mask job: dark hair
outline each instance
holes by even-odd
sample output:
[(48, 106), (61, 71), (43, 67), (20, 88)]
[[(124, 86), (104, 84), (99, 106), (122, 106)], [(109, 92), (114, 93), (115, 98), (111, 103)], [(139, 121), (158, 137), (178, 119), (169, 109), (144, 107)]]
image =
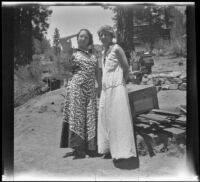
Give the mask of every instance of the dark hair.
[(93, 44), (93, 36), (89, 30), (87, 29), (82, 29), (78, 32), (77, 37), (77, 41), (80, 34), (82, 31), (86, 31), (89, 36), (89, 39), (88, 46)]

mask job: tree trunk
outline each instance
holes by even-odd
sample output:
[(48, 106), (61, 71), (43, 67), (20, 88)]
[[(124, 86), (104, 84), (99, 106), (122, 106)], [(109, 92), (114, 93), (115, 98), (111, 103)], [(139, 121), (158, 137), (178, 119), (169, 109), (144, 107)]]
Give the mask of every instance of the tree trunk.
[(117, 41), (118, 43), (124, 50), (128, 60), (129, 65), (130, 64), (131, 52), (135, 49), (133, 41), (133, 10), (132, 6), (128, 7), (117, 7), (117, 22), (116, 20), (117, 28)]

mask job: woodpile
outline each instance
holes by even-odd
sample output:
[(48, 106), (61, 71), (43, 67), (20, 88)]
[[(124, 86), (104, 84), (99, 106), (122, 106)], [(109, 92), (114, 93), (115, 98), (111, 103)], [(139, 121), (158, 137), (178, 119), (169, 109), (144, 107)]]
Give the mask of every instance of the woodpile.
[(172, 140), (174, 143), (173, 151), (175, 147), (176, 148), (180, 148), (180, 146), (185, 145), (186, 135), (186, 107), (184, 106), (179, 106), (180, 112), (171, 112), (159, 109), (152, 109), (149, 113), (145, 114), (141, 114), (137, 116), (135, 121), (134, 123), (134, 127), (137, 134), (137, 147), (139, 155), (145, 155), (150, 154), (148, 155), (153, 156), (157, 154), (155, 153), (165, 152), (169, 151), (172, 146)]

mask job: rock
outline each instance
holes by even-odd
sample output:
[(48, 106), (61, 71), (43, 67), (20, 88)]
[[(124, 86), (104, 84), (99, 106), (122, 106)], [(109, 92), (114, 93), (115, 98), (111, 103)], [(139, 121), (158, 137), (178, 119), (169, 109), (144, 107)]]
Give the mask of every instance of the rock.
[(180, 71), (176, 71), (172, 72), (167, 76), (171, 77), (175, 78), (173, 77), (178, 77), (182, 74), (181, 73)]
[(168, 150), (166, 154), (167, 156), (180, 157), (181, 157), (186, 154), (186, 146), (182, 144), (178, 145), (177, 143), (173, 143), (168, 146)]
[(186, 74), (182, 74), (180, 77), (180, 79), (186, 79)]
[(169, 90), (169, 85), (162, 85), (162, 90)]
[(172, 83), (167, 79), (166, 78), (165, 85), (170, 85)]
[(173, 83), (179, 84), (182, 83), (182, 79), (178, 78), (173, 78)]
[(163, 143), (159, 145), (154, 147), (155, 152), (158, 153), (165, 152), (167, 150), (164, 144)]
[(184, 64), (182, 60), (181, 59), (178, 63), (179, 66), (182, 66)]
[(162, 85), (163, 84), (165, 83), (165, 78), (161, 78), (159, 79)]
[(186, 74), (184, 73), (179, 77), (182, 81), (182, 82), (186, 83), (187, 79)]
[(155, 78), (159, 76), (158, 74), (151, 74), (152, 78)]
[(153, 78), (153, 84), (156, 86), (160, 86), (162, 83), (160, 79), (158, 78)]
[(181, 85), (177, 88), (180, 90), (186, 90), (187, 88), (187, 84), (185, 83), (181, 83), (183, 84), (179, 84)]
[(178, 84), (170, 84), (169, 87), (170, 90), (174, 90), (178, 89)]
[(186, 78), (184, 79), (182, 79), (182, 83), (186, 83), (187, 82)]
[(148, 85), (154, 85), (153, 82), (152, 78), (151, 80), (150, 78), (147, 82)]
[(138, 154), (144, 156), (148, 154), (148, 149), (145, 142), (144, 138), (140, 135), (137, 134), (136, 136), (137, 146)]
[(148, 78), (143, 77), (142, 80), (143, 83), (147, 83), (148, 82)]
[(168, 76), (164, 73), (161, 73), (160, 72), (159, 77), (165, 77)]
[(152, 79), (152, 75), (148, 75), (148, 78), (151, 79)]

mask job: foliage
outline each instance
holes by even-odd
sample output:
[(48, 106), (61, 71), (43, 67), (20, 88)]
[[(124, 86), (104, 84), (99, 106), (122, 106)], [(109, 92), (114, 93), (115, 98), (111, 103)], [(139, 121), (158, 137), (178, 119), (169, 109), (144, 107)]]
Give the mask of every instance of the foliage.
[(44, 36), (41, 42), (41, 51), (43, 54), (47, 51), (51, 49), (51, 47), (50, 40), (49, 40), (45, 37)]
[(59, 44), (60, 44), (59, 40), (60, 36), (58, 28), (55, 28), (53, 39), (53, 44), (54, 52), (56, 56), (60, 54), (61, 50)]
[(37, 40), (41, 41), (49, 26), (47, 22), (49, 16), (51, 15), (52, 11), (47, 8), (49, 7), (37, 5), (28, 6), (26, 5), (21, 5), (14, 8), (14, 53), (15, 59), (14, 64), (15, 68), (16, 68), (21, 65), (25, 65), (30, 63), (32, 61), (32, 57), (33, 53), (38, 51), (41, 52), (38, 50), (34, 50), (34, 41), (38, 46), (38, 41), (33, 40), (35, 39), (39, 39)]
[(184, 11), (182, 12), (177, 8), (179, 7), (173, 7), (175, 8), (171, 9), (171, 13), (174, 17), (173, 21), (174, 23), (171, 30), (170, 34), (171, 38), (171, 43), (173, 50), (172, 54), (176, 56), (182, 56), (186, 57), (187, 53), (186, 40), (186, 16)]
[[(128, 58), (134, 48), (134, 41), (133, 37), (137, 38), (139, 42), (145, 44), (149, 44), (149, 50), (152, 51), (157, 42), (161, 39), (171, 40), (171, 45), (173, 50), (175, 54), (180, 55), (184, 54), (186, 51), (186, 41), (184, 37), (186, 34), (185, 20), (185, 16), (183, 12), (179, 11), (176, 6), (166, 6), (148, 5), (142, 4), (140, 5), (134, 5), (122, 6), (124, 5), (116, 6), (104, 6), (103, 5), (104, 9), (109, 9), (113, 11), (114, 15), (113, 19), (115, 23), (115, 27), (117, 30), (117, 41), (124, 49)], [(142, 32), (140, 26), (147, 25), (149, 26), (144, 27)], [(139, 26), (139, 31), (135, 31), (135, 26)]]
[(153, 47), (156, 41), (158, 41), (160, 39), (168, 39), (170, 38), (168, 29), (169, 30), (170, 29), (173, 23), (172, 19), (173, 17), (170, 13), (171, 6), (167, 6), (145, 5), (137, 5), (133, 7), (134, 26), (135, 25), (148, 25), (143, 32), (139, 32), (140, 35), (142, 33), (139, 40), (144, 43), (148, 43), (149, 45), (150, 51), (152, 51), (154, 47)]
[(41, 80), (42, 69), (40, 63), (40, 59), (39, 55), (34, 55), (33, 57), (33, 61), (29, 64), (23, 66), (19, 66), (18, 69), (14, 69), (14, 72), (18, 77), (19, 78), (25, 82), (40, 82)]
[(33, 38), (33, 46), (34, 50), (33, 54), (45, 54), (45, 52), (49, 52), (47, 51), (51, 50), (51, 46), (49, 40), (48, 41), (46, 37), (43, 37), (41, 41), (35, 38)]
[(132, 6), (118, 6), (111, 8), (113, 11), (115, 15), (114, 15), (113, 19), (115, 23), (115, 26), (117, 30), (116, 34), (116, 38), (118, 43), (125, 51), (126, 57), (127, 55), (128, 60), (130, 59), (132, 50), (134, 50), (133, 33), (133, 15)]

